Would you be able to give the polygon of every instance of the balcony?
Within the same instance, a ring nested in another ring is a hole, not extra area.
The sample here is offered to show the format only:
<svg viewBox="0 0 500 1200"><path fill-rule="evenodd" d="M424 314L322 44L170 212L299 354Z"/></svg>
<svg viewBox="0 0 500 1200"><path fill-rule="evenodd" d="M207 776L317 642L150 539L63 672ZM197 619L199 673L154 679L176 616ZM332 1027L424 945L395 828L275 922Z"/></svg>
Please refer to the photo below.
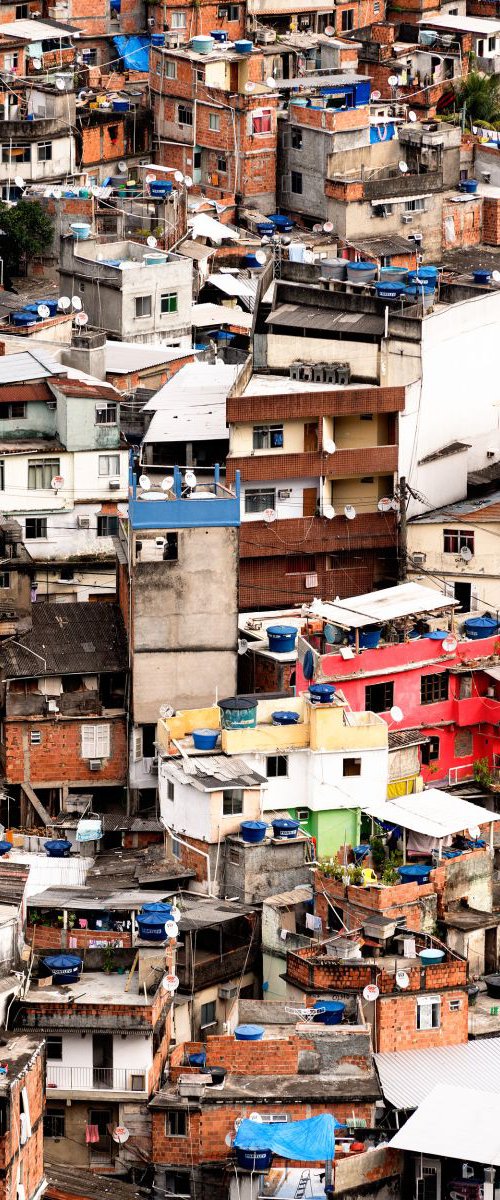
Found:
<svg viewBox="0 0 500 1200"><path fill-rule="evenodd" d="M493 697L478 695L467 697L455 698L452 703L452 720L460 727L467 727L482 724L497 724L500 720L500 700Z"/></svg>
<svg viewBox="0 0 500 1200"><path fill-rule="evenodd" d="M193 974L188 954L184 959L181 951L178 955L176 961L176 973L179 979L181 990L198 990L212 984L217 984L238 977L243 970L251 971L259 959L259 947L256 941L250 948L247 941L233 949L226 951L219 955L197 949L194 965L194 983Z"/></svg>
<svg viewBox="0 0 500 1200"><path fill-rule="evenodd" d="M280 546L283 542L287 545L284 553L300 552L306 541L308 553L328 554L349 550L394 548L397 536L397 522L395 513L358 513L356 520L348 523L344 516L339 516L329 521L322 517L307 517L278 520L271 527L263 522L243 521L240 530L240 558L254 558L277 557L281 553Z"/></svg>
<svg viewBox="0 0 500 1200"><path fill-rule="evenodd" d="M323 416L332 418L365 414L392 413L404 410L404 389L397 387L370 387L358 388L354 386L332 390L325 386L325 391L309 392L306 383L304 393L288 393L287 388L287 376L283 375L283 391L279 393L228 397L226 411L228 423L244 423L277 420L297 420L303 417L309 421Z"/></svg>
<svg viewBox="0 0 500 1200"><path fill-rule="evenodd" d="M52 1094L66 1094L76 1092L92 1094L96 1092L109 1093L132 1094L136 1096L144 1097L148 1096L147 1085L147 1072L143 1070L134 1071L129 1068L103 1067L75 1067L54 1065L49 1063L47 1067L47 1091Z"/></svg>
<svg viewBox="0 0 500 1200"><path fill-rule="evenodd" d="M300 453L272 453L256 457L228 457L226 464L226 477L229 483L233 481L238 470L244 482L326 477L335 478L361 477L370 474L378 475L394 474L397 469L398 450L396 445L383 445L363 448L337 450L333 455L319 450Z"/></svg>
<svg viewBox="0 0 500 1200"><path fill-rule="evenodd" d="M388 200L392 198L439 191L442 187L442 171L415 174L408 172L403 176L399 173L389 176L364 180L363 185L365 199L374 200Z"/></svg>

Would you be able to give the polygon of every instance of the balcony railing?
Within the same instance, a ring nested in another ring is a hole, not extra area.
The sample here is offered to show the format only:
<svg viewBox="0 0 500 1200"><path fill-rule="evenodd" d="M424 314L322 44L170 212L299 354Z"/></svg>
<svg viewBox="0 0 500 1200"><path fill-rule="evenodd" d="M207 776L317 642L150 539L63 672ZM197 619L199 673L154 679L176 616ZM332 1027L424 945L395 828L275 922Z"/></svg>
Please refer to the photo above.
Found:
<svg viewBox="0 0 500 1200"><path fill-rule="evenodd" d="M79 1091L90 1092L94 1091L115 1092L128 1092L143 1096L147 1095L147 1072L139 1070L135 1072L129 1068L83 1067L57 1066L49 1063L47 1067L47 1088L66 1092Z"/></svg>

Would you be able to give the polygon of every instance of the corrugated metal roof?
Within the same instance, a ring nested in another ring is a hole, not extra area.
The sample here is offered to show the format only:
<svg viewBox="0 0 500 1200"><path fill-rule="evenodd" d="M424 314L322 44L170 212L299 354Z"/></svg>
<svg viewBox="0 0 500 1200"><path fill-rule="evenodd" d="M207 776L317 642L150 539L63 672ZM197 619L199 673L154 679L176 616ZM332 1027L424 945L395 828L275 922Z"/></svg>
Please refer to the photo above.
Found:
<svg viewBox="0 0 500 1200"><path fill-rule="evenodd" d="M71 603L62 605L38 602L32 606L32 628L23 635L23 646L6 641L0 649L0 661L5 679L79 673L88 674L126 670L128 664L127 643L122 614L116 604ZM45 670L41 658L46 660Z"/></svg>
<svg viewBox="0 0 500 1200"><path fill-rule="evenodd" d="M185 772L182 758L162 758L162 773L175 779L179 782L192 785L202 791L219 791L228 787L258 788L267 778L254 771L240 758L233 756L227 756L220 754L212 754L201 757L189 756L189 762L193 769L193 774Z"/></svg>
<svg viewBox="0 0 500 1200"><path fill-rule="evenodd" d="M186 357L193 352L169 348L156 344L154 346L141 343L136 343L107 341L105 349L105 360L106 372L110 374L126 374L144 370Z"/></svg>
<svg viewBox="0 0 500 1200"><path fill-rule="evenodd" d="M61 36L68 36L79 37L79 30L58 22L48 22L24 18L2 24L0 32L0 37L12 37L34 43L50 39L56 39Z"/></svg>
<svg viewBox="0 0 500 1200"><path fill-rule="evenodd" d="M96 1174L90 1170L76 1169L66 1165L45 1163L45 1174L47 1181L46 1200L53 1200L61 1196L72 1196L87 1200L139 1200L147 1194L145 1190L135 1185L127 1183L115 1176L109 1179L102 1175Z"/></svg>
<svg viewBox="0 0 500 1200"><path fill-rule="evenodd" d="M192 441L204 440L209 441L229 438L229 433L226 423L226 406L224 400L217 399L216 401L200 401L189 406L179 409L177 400L169 408L163 407L154 414L144 439L144 443L176 443L183 440Z"/></svg>
<svg viewBox="0 0 500 1200"><path fill-rule="evenodd" d="M437 611L456 606L457 602L434 589L415 583L405 583L381 590L352 597L332 603L314 600L310 606L311 612L345 628L361 628L370 624L379 624L407 616L414 616Z"/></svg>
<svg viewBox="0 0 500 1200"><path fill-rule="evenodd" d="M407 747L423 744L429 741L429 736L424 733L420 730L412 729L406 730L389 730L388 739L389 750L396 750Z"/></svg>
<svg viewBox="0 0 500 1200"><path fill-rule="evenodd" d="M219 290L232 297L239 297L248 303L249 308L252 308L255 300L257 281L252 280L239 274L216 272L208 276L207 283L215 287Z"/></svg>
<svg viewBox="0 0 500 1200"><path fill-rule="evenodd" d="M40 401L45 402L54 398L49 385L44 381L36 383L28 383L4 384L0 385L0 405L9 402L21 402Z"/></svg>
<svg viewBox="0 0 500 1200"><path fill-rule="evenodd" d="M410 243L407 239L395 234L391 236L380 236L380 237L356 240L356 249L371 256L378 257L403 254L414 255L415 251L414 243Z"/></svg>
<svg viewBox="0 0 500 1200"><path fill-rule="evenodd" d="M396 1149L406 1150L414 1153L441 1156L449 1159L468 1160L477 1163L500 1166L500 1103L495 1092L488 1092L477 1087L453 1086L442 1083L427 1096L418 1109L392 1139L389 1145ZM457 1196L463 1193L458 1183L456 1191L448 1194Z"/></svg>
<svg viewBox="0 0 500 1200"><path fill-rule="evenodd" d="M284 892L268 897L264 900L264 904L277 908L286 908L295 906L297 904L309 901L313 898L313 889L311 885L299 885L291 891Z"/></svg>
<svg viewBox="0 0 500 1200"><path fill-rule="evenodd" d="M66 375L66 368L40 351L30 350L12 354L8 354L0 357L0 386L5 383L24 382L36 379L43 379L57 375ZM3 31L6 26L1 26ZM38 26L38 22L32 24ZM22 24L22 21L15 24Z"/></svg>
<svg viewBox="0 0 500 1200"><path fill-rule="evenodd" d="M358 75L354 73L326 73L324 76L316 72L310 76L307 74L289 79L275 79L273 86L273 91L290 90L299 86L302 92L312 89L317 90L322 87L339 87L350 86L358 82L362 82L366 83L366 76Z"/></svg>
<svg viewBox="0 0 500 1200"><path fill-rule="evenodd" d="M185 411L200 404L200 396L203 396L203 404L211 407L215 404L225 405L227 396L233 385L240 369L238 365L217 362L213 364L201 361L188 363L175 374L144 406L143 412L155 412L163 410L180 418Z"/></svg>
<svg viewBox="0 0 500 1200"><path fill-rule="evenodd" d="M433 1089L445 1079L449 1084L471 1086L478 1080L488 1091L500 1093L500 1038L492 1037L478 1039L454 1046L435 1046L424 1049L375 1054L375 1062L385 1098L398 1109L412 1109L418 1106Z"/></svg>
<svg viewBox="0 0 500 1200"><path fill-rule="evenodd" d="M228 325L250 329L252 324L252 316L239 307L230 307L207 302L193 305L191 312L192 325L196 328L205 327L210 324L218 327L222 325Z"/></svg>
<svg viewBox="0 0 500 1200"><path fill-rule="evenodd" d="M364 334L378 336L383 333L384 325L383 317L371 314L351 312L338 313L336 310L325 307L316 307L312 305L288 304L281 304L266 319L266 325L286 326L309 329L315 329L348 334Z"/></svg>

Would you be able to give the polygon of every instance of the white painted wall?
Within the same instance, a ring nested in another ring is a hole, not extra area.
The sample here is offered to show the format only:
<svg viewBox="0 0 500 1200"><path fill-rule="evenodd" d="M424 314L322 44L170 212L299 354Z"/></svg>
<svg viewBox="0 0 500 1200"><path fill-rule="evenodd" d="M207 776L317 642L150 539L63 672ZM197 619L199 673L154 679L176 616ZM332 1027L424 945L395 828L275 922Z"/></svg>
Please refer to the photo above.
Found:
<svg viewBox="0 0 500 1200"><path fill-rule="evenodd" d="M289 519L303 516L303 489L317 487L319 495L319 478L306 478L306 479L263 481L252 481L243 486L241 490L241 521L263 522L262 513L245 513L245 491L262 487L275 489L275 510L279 519ZM291 495L287 498L280 499L277 491L291 491Z"/></svg>
<svg viewBox="0 0 500 1200"><path fill-rule="evenodd" d="M243 792L243 813L232 816L223 814L223 792L203 792L191 785L184 784L172 779L174 786L174 800L168 800L168 764L164 761L160 761L159 770L159 786L160 814L166 825L180 835L185 835L214 844L221 838L239 831L240 824L244 820L258 819L262 810L261 794L260 789L248 789Z"/></svg>
<svg viewBox="0 0 500 1200"><path fill-rule="evenodd" d="M348 804L360 805L368 799L385 801L387 792L388 764L388 750L383 748L358 751L354 749L351 753L298 751L288 752L288 773L286 777L268 778L267 788L263 792L263 811L268 812L303 806L315 811L327 811ZM343 777L343 759L361 757L361 776ZM244 754L243 759L255 770L265 775L267 769L266 756L261 754Z"/></svg>
<svg viewBox="0 0 500 1200"><path fill-rule="evenodd" d="M113 1036L113 1068L121 1068L129 1070L147 1071L152 1064L152 1038L142 1035L133 1036L122 1038L118 1033ZM62 1060L52 1060L48 1057L48 1071L50 1077L50 1066L61 1067L84 1068L93 1069L93 1042L91 1032L84 1037L78 1034L63 1034Z"/></svg>
<svg viewBox="0 0 500 1200"><path fill-rule="evenodd" d="M52 142L52 159L48 161L38 161L37 142L33 141L30 147L30 162L21 162L17 159L8 160L9 142L4 143L5 155L8 161L0 162L0 183L13 181L16 174L22 174L23 178L28 182L50 181L60 179L74 170L76 162L74 137L70 135L41 137L39 141Z"/></svg>
<svg viewBox="0 0 500 1200"><path fill-rule="evenodd" d="M23 513L59 513L71 510L75 504L87 501L123 501L127 499L128 464L128 452L124 450L101 450L74 452L47 450L46 455L36 454L31 455L19 453L6 455L4 462L4 489L2 493L2 511L12 514ZM60 473L64 480L63 486L56 491L28 489L28 463L32 458L59 459ZM109 477L99 475L99 457L106 453L118 455L120 460L120 489L109 490Z"/></svg>

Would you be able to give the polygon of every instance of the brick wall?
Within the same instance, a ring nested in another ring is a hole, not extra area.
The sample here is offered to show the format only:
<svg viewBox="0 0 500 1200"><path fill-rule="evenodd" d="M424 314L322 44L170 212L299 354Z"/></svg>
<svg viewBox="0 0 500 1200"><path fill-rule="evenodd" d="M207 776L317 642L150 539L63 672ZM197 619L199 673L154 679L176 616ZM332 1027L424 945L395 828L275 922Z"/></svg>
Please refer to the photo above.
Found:
<svg viewBox="0 0 500 1200"><path fill-rule="evenodd" d="M486 245L500 245L500 199L495 198L483 197L483 240Z"/></svg>
<svg viewBox="0 0 500 1200"><path fill-rule="evenodd" d="M119 114L115 114L116 118L111 121L82 129L82 167L109 161L113 161L123 156L125 152L125 124L124 117Z"/></svg>
<svg viewBox="0 0 500 1200"><path fill-rule="evenodd" d="M477 245L482 239L483 209L483 201L480 197L476 200L472 199L472 203L460 204L444 201L442 211L442 230L443 246L457 249ZM450 220L453 224L454 237L450 238Z"/></svg>
<svg viewBox="0 0 500 1200"><path fill-rule="evenodd" d="M326 474L330 477L336 478L361 477L368 474L392 474L397 470L398 454L397 445L380 446L338 450L325 467L324 455L319 451L261 455L257 457L231 458L226 459L226 477L229 482L234 482L236 470L240 471L242 481L286 479L305 479Z"/></svg>
<svg viewBox="0 0 500 1200"><path fill-rule="evenodd" d="M71 948L85 949L89 947L91 942L98 942L105 946L109 944L113 945L119 942L124 948L131 947L132 943L131 933L126 931L121 933L117 932L74 928L65 930L59 927L47 927L38 924L34 925L28 925L26 929L26 939L29 944L34 945L37 951L50 949L69 948L71 938Z"/></svg>
<svg viewBox="0 0 500 1200"><path fill-rule="evenodd" d="M9 718L5 721L4 746L6 779L10 783L30 782L34 784L76 782L114 781L125 784L126 780L127 755L126 720L125 715L106 720L101 717L81 718L69 720L60 717L23 719ZM96 723L110 724L110 758L102 760L102 767L97 775L89 770L89 760L81 756L82 726ZM32 730L41 731L41 744L31 745L30 735Z"/></svg>
<svg viewBox="0 0 500 1200"><path fill-rule="evenodd" d="M376 1029L376 1050L380 1052L453 1045L468 1042L468 994L462 990L450 990L441 995L441 1027L425 1030L417 1030L417 1001L415 996L403 994L390 998L380 998L377 1002ZM451 1011L450 1004L454 1001L458 1001L461 1007L456 1011Z"/></svg>
<svg viewBox="0 0 500 1200"><path fill-rule="evenodd" d="M314 418L331 415L337 417L354 415L402 412L405 404L404 389L399 387L367 387L348 390L320 391L289 394L285 392L271 396L229 397L226 404L226 414L228 423L268 420L295 420L303 417L309 421Z"/></svg>
<svg viewBox="0 0 500 1200"><path fill-rule="evenodd" d="M42 1047L35 1054L22 1077L13 1081L11 1091L10 1129L4 1137L0 1139L0 1200L16 1200L19 1169L22 1163L23 1183L28 1197L34 1194L43 1180L43 1115L45 1099L45 1056ZM32 1131L24 1146L20 1145L21 1090L24 1086L27 1090ZM8 1063L9 1055L7 1048L4 1057Z"/></svg>

